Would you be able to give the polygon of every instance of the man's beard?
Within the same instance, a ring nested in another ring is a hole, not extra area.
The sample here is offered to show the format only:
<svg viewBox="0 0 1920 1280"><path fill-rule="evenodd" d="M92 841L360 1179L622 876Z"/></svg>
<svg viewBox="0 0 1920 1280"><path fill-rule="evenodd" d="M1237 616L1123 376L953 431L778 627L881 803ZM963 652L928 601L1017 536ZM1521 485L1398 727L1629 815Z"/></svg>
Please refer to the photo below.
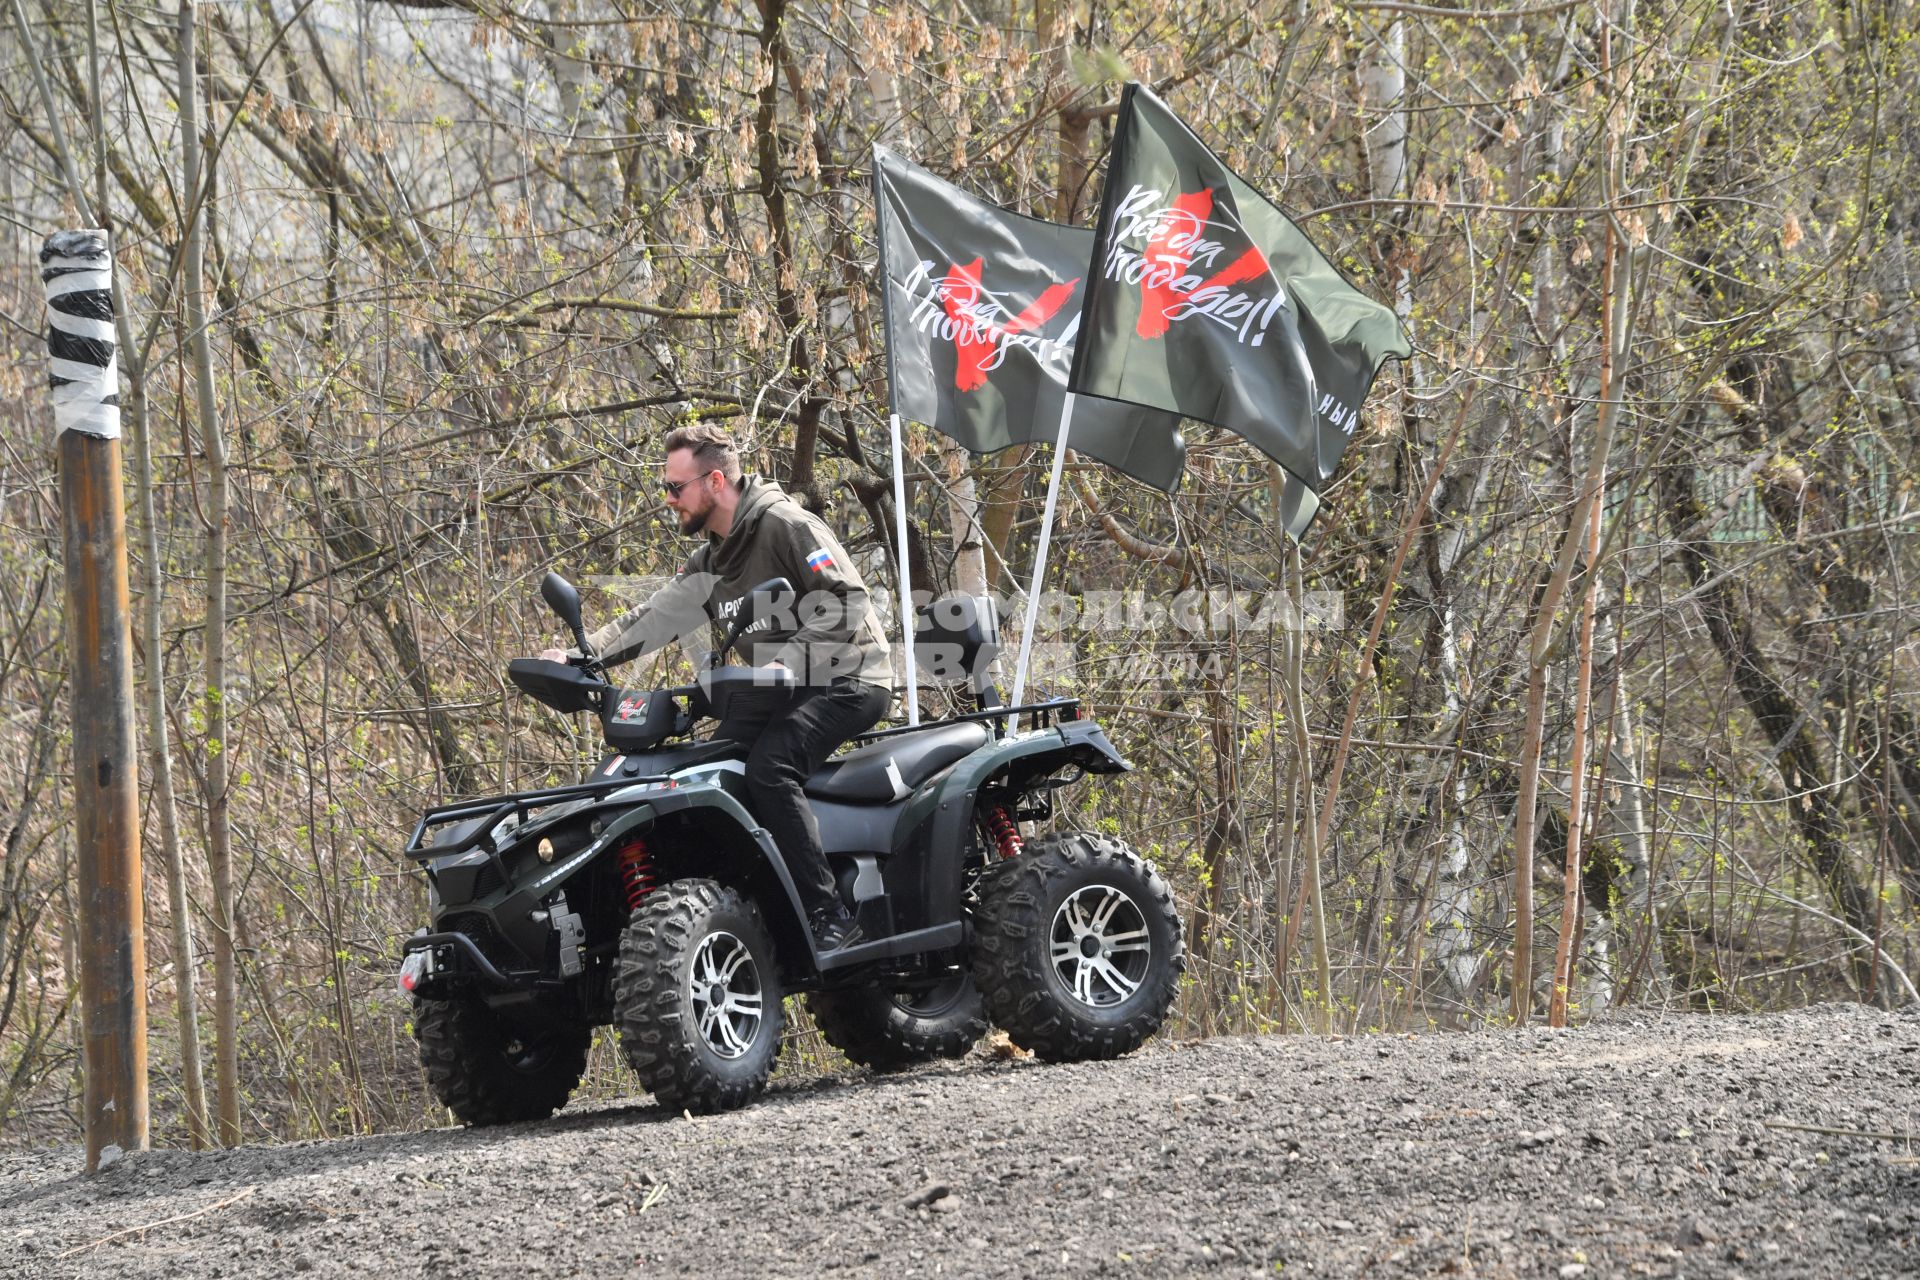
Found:
<svg viewBox="0 0 1920 1280"><path fill-rule="evenodd" d="M704 531L710 511L690 515L682 518L680 522L680 528L683 536L696 536Z"/></svg>

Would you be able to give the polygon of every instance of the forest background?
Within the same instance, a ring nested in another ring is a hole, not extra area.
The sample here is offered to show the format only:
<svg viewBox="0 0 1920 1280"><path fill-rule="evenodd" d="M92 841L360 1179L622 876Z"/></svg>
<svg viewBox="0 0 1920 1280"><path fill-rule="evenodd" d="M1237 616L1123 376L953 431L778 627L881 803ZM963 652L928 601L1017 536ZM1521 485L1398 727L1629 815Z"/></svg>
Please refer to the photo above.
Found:
<svg viewBox="0 0 1920 1280"><path fill-rule="evenodd" d="M1193 426L1187 483L1172 499L1075 459L1057 521L1053 585L1075 591L1308 593L1319 625L1108 626L1052 610L1045 689L1086 699L1137 771L1066 793L1062 822L1121 832L1170 873L1188 921L1192 961L1174 1035L1281 1029L1408 1030L1585 1016L1615 1005L1736 1011L1829 999L1905 1002L1920 942L1920 651L1914 643L1920 336L1915 335L1919 49L1906 5L1815 0L1587 0L1483 6L1330 0L827 2L221 0L201 5L9 0L0 43L0 1141L70 1140L78 1131L75 909L60 541L37 254L48 231L111 225L130 345L121 351L142 746L155 1141L287 1138L417 1125L433 1118L392 976L397 940L424 921L424 886L397 853L421 807L453 796L567 778L596 748L590 733L509 694L502 666L557 637L534 588L549 567L591 584L589 612L603 618L683 557L653 486L660 435L689 418L727 422L760 470L827 514L877 586L896 582L868 159L878 140L1009 208L1086 225L1123 81L1148 82L1242 175L1283 202L1352 279L1406 315L1417 357L1385 369L1292 576L1265 460L1224 432ZM972 458L915 429L907 475L916 585L1013 594L1034 553L1046 450ZM591 1087L625 1089L617 1052L596 1044ZM801 1067L829 1052L801 1023Z"/></svg>

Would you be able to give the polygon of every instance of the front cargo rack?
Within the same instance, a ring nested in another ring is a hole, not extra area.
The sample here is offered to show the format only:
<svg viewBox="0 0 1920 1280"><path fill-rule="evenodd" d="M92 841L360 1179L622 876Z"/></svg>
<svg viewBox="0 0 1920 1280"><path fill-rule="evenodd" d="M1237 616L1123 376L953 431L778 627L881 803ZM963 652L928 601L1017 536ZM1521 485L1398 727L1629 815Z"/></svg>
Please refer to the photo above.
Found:
<svg viewBox="0 0 1920 1280"><path fill-rule="evenodd" d="M454 823L469 823L473 832L482 833L481 846L489 853L497 852L492 843L491 832L497 823L509 816L518 816L523 822L533 809L635 786L656 785L670 781L666 774L602 779L536 791L456 802L428 809L419 820L404 852L415 858L437 852L432 842L423 842L428 833ZM464 843L464 838L446 847L455 848Z"/></svg>

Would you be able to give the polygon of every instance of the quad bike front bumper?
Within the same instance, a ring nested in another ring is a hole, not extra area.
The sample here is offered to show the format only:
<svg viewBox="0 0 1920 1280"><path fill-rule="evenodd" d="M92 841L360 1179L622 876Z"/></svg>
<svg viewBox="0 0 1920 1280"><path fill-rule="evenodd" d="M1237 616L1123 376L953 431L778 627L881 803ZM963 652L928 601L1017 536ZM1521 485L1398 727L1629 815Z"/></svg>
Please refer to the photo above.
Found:
<svg viewBox="0 0 1920 1280"><path fill-rule="evenodd" d="M402 964L395 980L402 994L433 998L449 994L476 981L501 991L522 991L532 988L536 975L528 973L508 973L497 967L467 934L456 932L431 933L422 930L409 939L402 948Z"/></svg>

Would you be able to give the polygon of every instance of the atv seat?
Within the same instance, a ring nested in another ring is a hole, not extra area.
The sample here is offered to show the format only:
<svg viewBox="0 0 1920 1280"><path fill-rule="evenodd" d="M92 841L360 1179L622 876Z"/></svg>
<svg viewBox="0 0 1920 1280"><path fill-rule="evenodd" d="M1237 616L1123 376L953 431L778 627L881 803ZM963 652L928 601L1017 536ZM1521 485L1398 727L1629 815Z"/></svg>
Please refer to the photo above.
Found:
<svg viewBox="0 0 1920 1280"><path fill-rule="evenodd" d="M886 803L902 799L934 775L987 743L990 734L980 722L960 722L889 737L859 748L827 764L803 785L808 796L845 803Z"/></svg>

